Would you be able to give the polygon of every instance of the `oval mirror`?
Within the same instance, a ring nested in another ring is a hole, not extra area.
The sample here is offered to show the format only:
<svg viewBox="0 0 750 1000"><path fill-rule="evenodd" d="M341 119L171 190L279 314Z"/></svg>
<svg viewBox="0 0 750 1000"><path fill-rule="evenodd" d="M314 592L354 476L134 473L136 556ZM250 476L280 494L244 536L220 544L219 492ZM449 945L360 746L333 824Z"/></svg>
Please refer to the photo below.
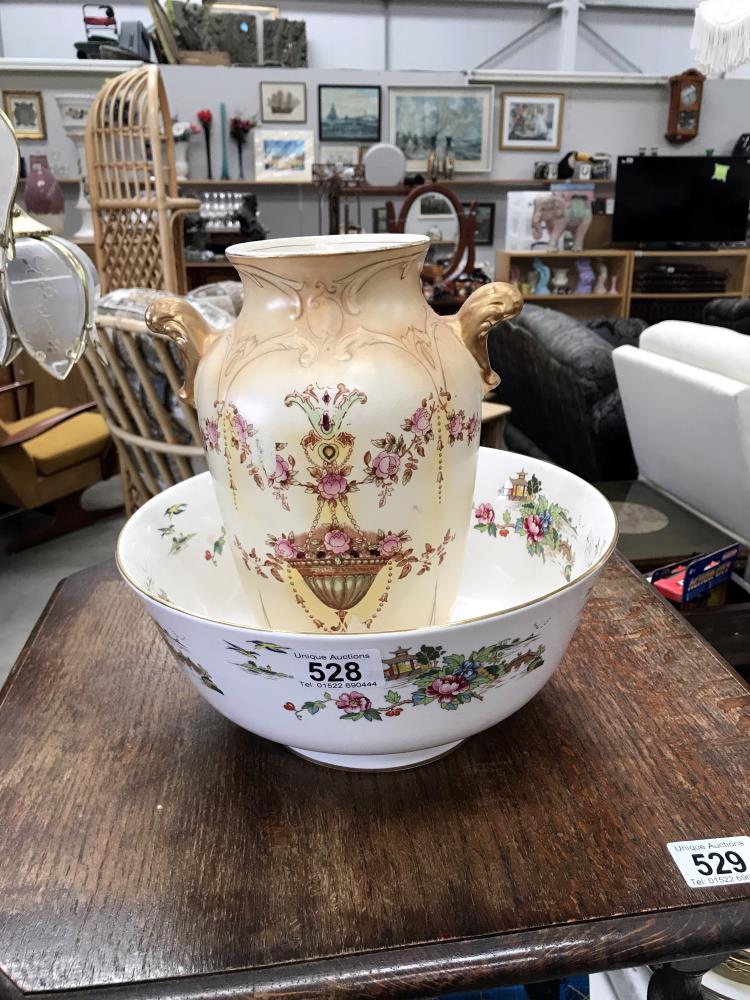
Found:
<svg viewBox="0 0 750 1000"><path fill-rule="evenodd" d="M460 228L458 215L453 203L440 191L429 191L418 196L408 208L404 224L404 233L426 235L430 240L430 246L426 259L426 264L447 268L454 256L460 239Z"/></svg>

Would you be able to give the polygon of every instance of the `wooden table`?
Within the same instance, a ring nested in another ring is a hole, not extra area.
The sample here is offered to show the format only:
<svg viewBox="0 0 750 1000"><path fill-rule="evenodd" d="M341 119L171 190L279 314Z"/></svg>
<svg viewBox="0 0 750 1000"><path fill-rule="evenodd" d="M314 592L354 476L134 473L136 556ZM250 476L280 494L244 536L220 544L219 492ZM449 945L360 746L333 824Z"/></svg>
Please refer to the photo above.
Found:
<svg viewBox="0 0 750 1000"><path fill-rule="evenodd" d="M542 692L522 711L435 764L395 774L346 773L320 769L231 724L210 709L184 680L145 614L109 565L75 574L58 587L3 690L0 716L0 998L154 999L420 997L475 987L553 978L558 975L725 952L750 944L750 884L689 889L665 849L667 842L750 833L750 690L618 556L600 578L563 665ZM670 987L677 973L665 972L660 985Z"/></svg>

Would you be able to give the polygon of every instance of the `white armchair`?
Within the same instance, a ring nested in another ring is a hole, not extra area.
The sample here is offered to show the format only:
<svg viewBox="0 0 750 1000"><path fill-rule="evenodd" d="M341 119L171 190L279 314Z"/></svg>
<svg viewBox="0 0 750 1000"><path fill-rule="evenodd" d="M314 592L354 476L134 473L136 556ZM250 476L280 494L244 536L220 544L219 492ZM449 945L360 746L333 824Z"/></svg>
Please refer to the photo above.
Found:
<svg viewBox="0 0 750 1000"><path fill-rule="evenodd" d="M679 321L664 321L643 331L639 347L623 346L613 351L613 360L640 479L688 507L743 542L750 545L750 336L717 327Z"/></svg>

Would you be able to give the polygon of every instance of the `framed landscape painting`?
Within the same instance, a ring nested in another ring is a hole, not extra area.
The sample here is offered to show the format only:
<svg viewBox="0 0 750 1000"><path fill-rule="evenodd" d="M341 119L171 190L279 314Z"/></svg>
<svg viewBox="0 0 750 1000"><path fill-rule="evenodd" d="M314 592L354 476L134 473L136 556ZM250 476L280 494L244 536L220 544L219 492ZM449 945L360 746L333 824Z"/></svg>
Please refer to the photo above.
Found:
<svg viewBox="0 0 750 1000"><path fill-rule="evenodd" d="M306 83L295 83L275 82L261 82L260 87L261 121L265 123L303 123L307 120L306 97Z"/></svg>
<svg viewBox="0 0 750 1000"><path fill-rule="evenodd" d="M407 170L420 171L426 170L428 154L435 136L439 154L444 152L449 138L456 161L456 171L489 171L491 167L491 145L493 106L493 87L467 86L453 89L440 88L392 87L389 91L390 141L401 149L407 158Z"/></svg>
<svg viewBox="0 0 750 1000"><path fill-rule="evenodd" d="M256 129L254 137L255 147L255 175L258 182L278 182L299 183L311 181L314 156L314 133L309 130L272 130Z"/></svg>
<svg viewBox="0 0 750 1000"><path fill-rule="evenodd" d="M560 150L561 134L564 94L530 94L502 93L501 104L500 148L507 150L524 150L531 151Z"/></svg>
<svg viewBox="0 0 750 1000"><path fill-rule="evenodd" d="M380 86L319 85L319 138L321 142L369 143L379 142L381 129L381 90Z"/></svg>

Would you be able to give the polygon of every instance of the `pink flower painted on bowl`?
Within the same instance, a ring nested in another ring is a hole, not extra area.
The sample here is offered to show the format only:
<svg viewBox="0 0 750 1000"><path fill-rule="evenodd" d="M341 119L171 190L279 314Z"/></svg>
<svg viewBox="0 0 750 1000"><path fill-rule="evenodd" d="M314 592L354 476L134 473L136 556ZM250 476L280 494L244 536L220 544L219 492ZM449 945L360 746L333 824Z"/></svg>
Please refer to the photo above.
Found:
<svg viewBox="0 0 750 1000"><path fill-rule="evenodd" d="M231 420L233 430L238 440L242 444L246 444L249 438L253 436L252 432L252 428L237 410L232 413Z"/></svg>
<svg viewBox="0 0 750 1000"><path fill-rule="evenodd" d="M345 477L338 473L331 472L324 475L318 482L318 492L325 500L335 500L347 493L348 483Z"/></svg>
<svg viewBox="0 0 750 1000"><path fill-rule="evenodd" d="M370 699L356 691L342 694L336 701L336 707L351 713L360 713L368 711L372 705Z"/></svg>
<svg viewBox="0 0 750 1000"><path fill-rule="evenodd" d="M528 516L523 520L523 525L527 538L528 542L535 542L541 539L544 534L544 526L539 516L533 514Z"/></svg>
<svg viewBox="0 0 750 1000"><path fill-rule="evenodd" d="M297 549L293 542L283 536L275 540L274 547L274 551L278 557L288 560L295 559L297 555Z"/></svg>
<svg viewBox="0 0 750 1000"><path fill-rule="evenodd" d="M275 459L275 472L268 478L277 485L280 484L286 483L290 475L290 467L288 463L281 455L277 453Z"/></svg>
<svg viewBox="0 0 750 1000"><path fill-rule="evenodd" d="M400 456L395 454L382 451L374 457L371 463L371 467L376 477L380 479L386 479L391 478L397 474L399 470L401 462Z"/></svg>
<svg viewBox="0 0 750 1000"><path fill-rule="evenodd" d="M389 557L400 551L402 547L402 541L400 537L393 533L388 533L378 542L378 550L381 555Z"/></svg>
<svg viewBox="0 0 750 1000"><path fill-rule="evenodd" d="M482 503L475 509L475 517L478 522L482 524L492 524L495 520L495 511L491 504L487 503Z"/></svg>
<svg viewBox="0 0 750 1000"><path fill-rule="evenodd" d="M436 678L425 690L425 696L437 699L441 703L449 703L453 701L455 697L464 692L468 687L468 681L464 678L458 675L447 675L447 676Z"/></svg>
<svg viewBox="0 0 750 1000"><path fill-rule="evenodd" d="M212 450L218 450L220 436L219 431L218 420L209 418L206 418L203 434L204 443L207 449Z"/></svg>
<svg viewBox="0 0 750 1000"><path fill-rule="evenodd" d="M475 437L478 431L480 426L478 417L476 415L472 415L467 424L466 428L468 437L470 441Z"/></svg>
<svg viewBox="0 0 750 1000"><path fill-rule="evenodd" d="M457 437L461 432L463 424L462 416L463 416L462 412L452 413L449 422L449 433L451 437Z"/></svg>
<svg viewBox="0 0 750 1000"><path fill-rule="evenodd" d="M419 407L412 415L410 419L410 428L413 433L418 436L425 436L431 428L430 416L428 412L424 407Z"/></svg>
<svg viewBox="0 0 750 1000"><path fill-rule="evenodd" d="M347 533L340 529L333 529L325 534L324 539L324 544L327 550L335 554L342 554L348 551L350 547L350 539Z"/></svg>

